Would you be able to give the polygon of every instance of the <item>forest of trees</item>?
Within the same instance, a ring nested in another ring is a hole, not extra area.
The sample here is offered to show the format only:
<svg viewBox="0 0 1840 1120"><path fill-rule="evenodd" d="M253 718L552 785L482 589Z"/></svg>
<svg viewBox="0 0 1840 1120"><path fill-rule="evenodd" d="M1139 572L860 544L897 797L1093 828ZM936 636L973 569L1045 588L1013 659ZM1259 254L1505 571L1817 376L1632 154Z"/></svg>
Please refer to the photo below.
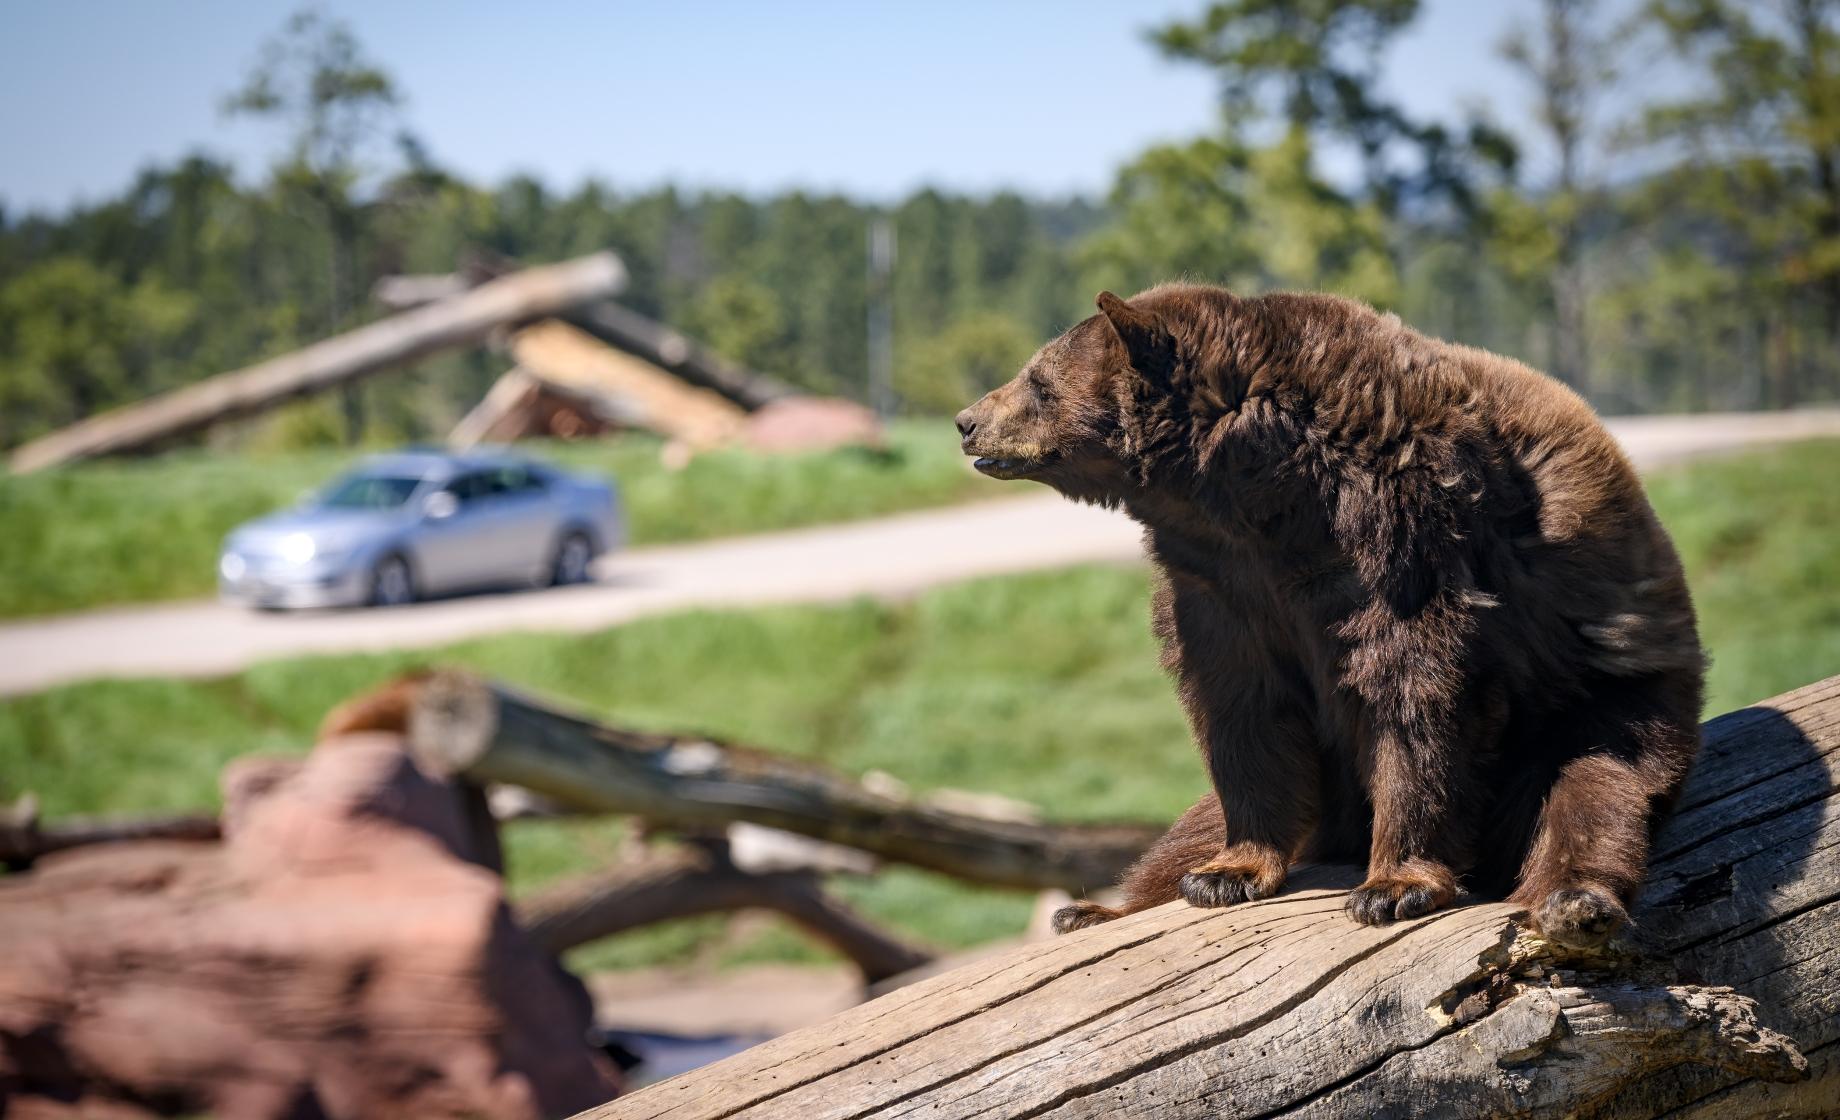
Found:
<svg viewBox="0 0 1840 1120"><path fill-rule="evenodd" d="M253 183L203 155L146 170L118 197L57 215L0 213L0 445L10 445L98 410L277 353L377 315L366 292L385 273L450 270L469 251L544 262L611 246L632 272L625 300L742 362L820 393L866 394L867 228L886 215L899 244L892 290L896 396L910 413L947 414L1014 371L1040 341L1087 313L1100 287L1127 291L1175 277L1221 282L1241 291L1313 287L1366 299L1428 332L1521 357L1573 383L1606 412L1776 407L1840 397L1840 0L1655 0L1632 9L1579 0L1541 0L1502 46L1496 106L1521 98L1535 127L1511 136L1485 118L1423 120L1385 97L1379 75L1388 45L1421 14L1416 0L1221 0L1150 35L1171 65L1206 67L1219 80L1220 124L1207 135L1148 149L1121 168L1107 198L1052 200L923 190L885 209L844 197L794 192L771 197L583 184L564 190L523 177L489 187L457 179L403 128L400 90L343 26L316 13L294 17L225 101L226 111L272 118L295 139L284 158ZM501 371L497 358L451 356L241 431L238 438L287 442L411 439L442 432Z"/></svg>

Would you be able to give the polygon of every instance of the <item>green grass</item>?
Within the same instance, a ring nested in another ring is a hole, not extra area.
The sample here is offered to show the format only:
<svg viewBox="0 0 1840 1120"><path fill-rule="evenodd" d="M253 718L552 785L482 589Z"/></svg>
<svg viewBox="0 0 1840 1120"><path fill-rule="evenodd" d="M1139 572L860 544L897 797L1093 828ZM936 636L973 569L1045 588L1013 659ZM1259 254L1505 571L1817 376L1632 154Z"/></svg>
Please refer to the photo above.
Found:
<svg viewBox="0 0 1840 1120"><path fill-rule="evenodd" d="M1034 802L1056 817L1168 819L1206 788L1168 684L1156 667L1143 573L1109 569L1077 569L942 587L910 602L682 614L586 635L503 635L428 653L312 658L269 663L220 681L101 681L0 702L0 795L35 790L49 815L209 807L222 763L244 752L299 749L330 705L409 666L431 662L464 664L628 724L724 735L822 760L848 773L880 768L919 788L950 786L999 792ZM1685 557L1713 660L1708 711L1728 710L1840 670L1840 442L1823 442L1702 464L1652 480L1651 490ZM917 871L893 869L839 889L877 919L941 948L969 945L1020 930L1031 902L1024 894L968 887ZM587 969L669 962L816 958L819 952L777 923L737 938L715 917L652 928L578 951L574 963ZM622 840L615 821L524 822L507 828L512 890L517 893L613 859Z"/></svg>
<svg viewBox="0 0 1840 1120"><path fill-rule="evenodd" d="M243 521L288 505L350 464L356 453L323 451L236 455L186 451L139 461L107 461L20 477L0 476L0 618L211 594L218 548L228 530ZM949 425L940 420L895 423L885 453L857 449L769 458L732 450L707 453L677 472L660 466L657 440L638 436L588 443L540 445L536 452L562 464L611 476L620 482L634 544L681 541L854 519L1001 493L997 485L968 471Z"/></svg>
<svg viewBox="0 0 1840 1120"><path fill-rule="evenodd" d="M1650 497L1673 536L1686 565L1699 616L1702 641L1712 655L1707 711L1719 713L1840 672L1840 441L1822 440L1788 445L1732 458L1703 462L1649 479Z"/></svg>

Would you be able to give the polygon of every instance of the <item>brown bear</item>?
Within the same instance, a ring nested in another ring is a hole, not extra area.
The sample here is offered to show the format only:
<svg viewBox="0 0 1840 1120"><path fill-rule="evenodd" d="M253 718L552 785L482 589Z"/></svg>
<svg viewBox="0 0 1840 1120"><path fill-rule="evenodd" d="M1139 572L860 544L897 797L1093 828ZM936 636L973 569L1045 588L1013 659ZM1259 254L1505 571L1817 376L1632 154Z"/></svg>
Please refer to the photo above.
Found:
<svg viewBox="0 0 1840 1120"><path fill-rule="evenodd" d="M1022 372L957 416L963 448L987 476L1040 481L1074 499L1122 508L1141 523L1158 575L1153 624L1215 788L1124 875L1117 909L1082 900L1056 914L1056 929L1072 930L1176 899L1211 908L1273 895L1295 861L1362 862L1368 869L1346 912L1367 925L1420 916L1469 893L1519 902L1545 936L1572 945L1601 944L1622 924L1644 874L1649 843L1698 753L1704 660L1682 568L1629 463L1586 403L1558 382L1498 355L1425 337L1366 306L1331 296L1281 293L1246 299L1213 287L1165 284L1127 301L1102 292L1099 311L1042 348Z"/></svg>

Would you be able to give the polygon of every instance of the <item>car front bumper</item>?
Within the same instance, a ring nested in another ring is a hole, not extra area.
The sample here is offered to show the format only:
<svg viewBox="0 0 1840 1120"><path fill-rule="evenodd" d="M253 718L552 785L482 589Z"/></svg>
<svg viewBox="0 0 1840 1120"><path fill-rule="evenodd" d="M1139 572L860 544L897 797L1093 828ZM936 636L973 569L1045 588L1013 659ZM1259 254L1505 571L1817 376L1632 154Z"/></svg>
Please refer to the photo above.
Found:
<svg viewBox="0 0 1840 1120"><path fill-rule="evenodd" d="M370 599L369 577L362 568L319 570L307 568L293 571L250 570L233 579L219 573L219 597L226 602L259 609L313 609L364 605Z"/></svg>

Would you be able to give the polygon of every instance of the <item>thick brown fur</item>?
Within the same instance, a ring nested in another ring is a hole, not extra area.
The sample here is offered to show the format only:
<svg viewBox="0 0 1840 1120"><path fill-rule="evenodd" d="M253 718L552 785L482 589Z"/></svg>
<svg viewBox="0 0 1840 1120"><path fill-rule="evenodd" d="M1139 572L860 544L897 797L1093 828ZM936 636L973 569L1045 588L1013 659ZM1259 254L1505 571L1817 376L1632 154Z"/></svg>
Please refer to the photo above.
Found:
<svg viewBox="0 0 1840 1120"><path fill-rule="evenodd" d="M1168 284L1127 301L1102 293L1097 314L1046 345L1016 378L959 415L964 447L994 477L1036 479L1076 499L1122 507L1140 522L1160 576L1153 622L1215 788L1124 876L1119 908L1079 902L1056 915L1058 929L1078 928L1175 899L1213 907L1272 895L1297 860L1364 861L1368 879L1349 896L1348 914L1369 925L1421 915L1467 894L1513 898L1548 937L1578 945L1600 944L1623 922L1644 874L1650 837L1676 796L1697 751L1704 661L1680 564L1629 463L1587 405L1561 384L1509 359L1424 337L1361 304L1317 294L1239 298L1215 288Z"/></svg>

